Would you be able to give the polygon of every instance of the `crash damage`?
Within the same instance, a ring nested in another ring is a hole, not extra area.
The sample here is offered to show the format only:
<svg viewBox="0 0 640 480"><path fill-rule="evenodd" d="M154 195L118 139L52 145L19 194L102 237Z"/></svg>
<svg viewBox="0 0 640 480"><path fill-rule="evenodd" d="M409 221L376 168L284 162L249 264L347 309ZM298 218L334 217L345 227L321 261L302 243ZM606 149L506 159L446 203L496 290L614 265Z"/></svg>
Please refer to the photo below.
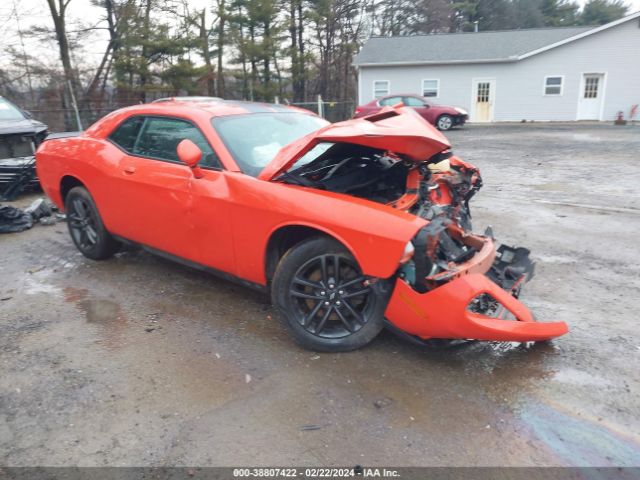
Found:
<svg viewBox="0 0 640 480"><path fill-rule="evenodd" d="M44 140L48 133L46 125L29 117L29 115L0 96L0 198L7 200L14 200L22 191L38 187L39 183L35 171L35 152L39 144Z"/></svg>
<svg viewBox="0 0 640 480"><path fill-rule="evenodd" d="M394 290L384 314L391 326L419 339L467 339L524 342L547 340L568 333L565 322L537 322L527 308L518 299L523 285L533 277L534 267L527 249L501 245L497 248L490 228L481 235L473 233L469 202L483 184L478 169L453 155L446 138L407 109L390 107L366 118L358 125L364 131L354 135L354 129L333 125L282 149L278 165L271 165L261 174L261 178L364 198L424 219L426 223L413 238L397 272Z"/></svg>

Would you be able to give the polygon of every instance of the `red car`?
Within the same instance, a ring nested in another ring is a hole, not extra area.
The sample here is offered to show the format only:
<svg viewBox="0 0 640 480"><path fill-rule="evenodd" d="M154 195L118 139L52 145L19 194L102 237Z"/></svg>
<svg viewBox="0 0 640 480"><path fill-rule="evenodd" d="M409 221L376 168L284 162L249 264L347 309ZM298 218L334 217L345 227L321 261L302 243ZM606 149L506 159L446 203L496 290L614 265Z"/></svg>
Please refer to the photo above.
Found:
<svg viewBox="0 0 640 480"><path fill-rule="evenodd" d="M516 296L533 271L527 250L502 246L497 251L490 231L482 235L471 234L468 201L481 185L478 169L451 155L449 141L410 109L386 107L375 116L331 124L309 112L287 107L228 101L199 102L174 100L125 108L108 115L79 135L47 139L37 150L37 171L46 194L66 212L72 240L83 255L99 261L111 257L123 243L135 243L155 253L269 292L285 326L301 345L319 351L346 351L368 344L385 325L417 341L433 338L528 341L545 340L566 333L565 323L538 323ZM516 318L512 321L503 319L507 310Z"/></svg>
<svg viewBox="0 0 640 480"><path fill-rule="evenodd" d="M421 96L409 94L395 94L377 99L356 108L354 118L360 118L377 112L382 108L386 106L392 106L400 104L411 108L431 124L435 126L441 131L445 131L449 130L455 126L463 126L468 119L468 112L462 108L439 105L432 103L426 98Z"/></svg>

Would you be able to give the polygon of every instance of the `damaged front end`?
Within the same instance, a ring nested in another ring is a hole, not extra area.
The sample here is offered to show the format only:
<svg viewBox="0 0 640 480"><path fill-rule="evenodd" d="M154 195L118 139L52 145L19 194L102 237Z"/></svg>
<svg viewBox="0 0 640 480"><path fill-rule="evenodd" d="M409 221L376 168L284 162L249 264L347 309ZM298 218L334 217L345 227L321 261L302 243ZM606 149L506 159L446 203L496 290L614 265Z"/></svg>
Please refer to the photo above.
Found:
<svg viewBox="0 0 640 480"><path fill-rule="evenodd" d="M38 186L38 180L35 174L35 151L37 143L42 139L37 138L32 134L18 134L0 135L0 197L6 200L12 200L16 198L19 193L26 189L35 188Z"/></svg>
<svg viewBox="0 0 640 480"><path fill-rule="evenodd" d="M32 119L3 119L1 114L3 110L1 106L5 105L0 97L0 198L11 201L25 190L37 188L39 184L35 169L35 152L39 144L43 141L47 134L47 126Z"/></svg>
<svg viewBox="0 0 640 480"><path fill-rule="evenodd" d="M539 323L518 299L522 286L533 277L534 269L527 249L502 245L497 248L490 228L482 235L472 233L469 202L483 184L478 169L454 156L446 139L409 111L389 108L371 116L332 126L283 150L279 164L265 170L260 177L367 199L424 219L427 223L411 240L413 254L404 256L397 274L396 283L385 313L390 326L419 340L434 339L464 339L524 342L547 340L567 333L568 329L564 322Z"/></svg>
<svg viewBox="0 0 640 480"><path fill-rule="evenodd" d="M387 307L386 316L392 327L419 339L463 339L524 342L529 341L544 341L567 333L568 329L564 322L539 323L518 299L522 286L533 277L534 267L527 249L501 245L497 248L490 228L482 235L471 233L471 217L468 202L481 186L481 176L476 168L447 153L431 158L423 168L424 174L419 182L417 202L408 211L429 221L413 238L414 255L400 267L394 292Z"/></svg>

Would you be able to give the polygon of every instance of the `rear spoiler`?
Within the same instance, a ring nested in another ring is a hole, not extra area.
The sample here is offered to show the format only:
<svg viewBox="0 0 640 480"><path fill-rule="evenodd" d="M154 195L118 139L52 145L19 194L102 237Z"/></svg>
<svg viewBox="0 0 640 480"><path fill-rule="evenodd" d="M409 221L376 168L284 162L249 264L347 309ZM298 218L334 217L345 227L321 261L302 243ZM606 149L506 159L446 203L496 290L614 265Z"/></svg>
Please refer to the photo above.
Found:
<svg viewBox="0 0 640 480"><path fill-rule="evenodd" d="M74 131L70 132L66 132L52 133L47 136L43 141L58 139L74 137L78 136L82 133L84 132L81 131Z"/></svg>

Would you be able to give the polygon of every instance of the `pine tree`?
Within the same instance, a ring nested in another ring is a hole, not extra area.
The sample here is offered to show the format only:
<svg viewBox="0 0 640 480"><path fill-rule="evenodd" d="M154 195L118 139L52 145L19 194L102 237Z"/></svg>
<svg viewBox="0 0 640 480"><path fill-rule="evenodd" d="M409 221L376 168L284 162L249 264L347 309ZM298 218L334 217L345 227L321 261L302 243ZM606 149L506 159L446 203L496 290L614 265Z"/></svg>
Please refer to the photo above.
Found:
<svg viewBox="0 0 640 480"><path fill-rule="evenodd" d="M613 21L626 15L628 8L622 0L588 0L584 7L580 17L580 23L583 25L601 25Z"/></svg>

